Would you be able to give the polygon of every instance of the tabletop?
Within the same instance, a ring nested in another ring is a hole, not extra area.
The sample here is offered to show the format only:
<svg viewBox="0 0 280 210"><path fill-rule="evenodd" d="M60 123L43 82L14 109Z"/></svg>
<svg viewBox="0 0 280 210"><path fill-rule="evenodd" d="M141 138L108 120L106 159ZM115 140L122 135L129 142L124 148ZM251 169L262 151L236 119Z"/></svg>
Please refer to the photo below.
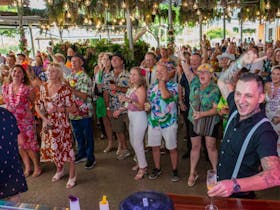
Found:
<svg viewBox="0 0 280 210"><path fill-rule="evenodd" d="M247 199L223 198L213 198L213 204L217 206L219 210L229 210L227 209L234 210L266 210L264 209L271 210L279 210L280 208L280 201L270 200ZM185 210L189 209L193 210L204 209L205 207L206 206L210 204L210 199L207 197L191 195L184 195L170 194L169 192L168 196L173 200L174 204L175 210Z"/></svg>

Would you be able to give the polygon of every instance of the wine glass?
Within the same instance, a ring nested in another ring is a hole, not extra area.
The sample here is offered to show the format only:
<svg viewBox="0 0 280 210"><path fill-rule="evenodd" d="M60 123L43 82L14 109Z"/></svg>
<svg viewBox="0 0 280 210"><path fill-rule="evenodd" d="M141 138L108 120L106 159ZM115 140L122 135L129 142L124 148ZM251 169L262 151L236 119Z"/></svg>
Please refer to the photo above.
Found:
<svg viewBox="0 0 280 210"><path fill-rule="evenodd" d="M207 185L207 189L210 190L217 184L217 175L215 170L208 170L207 173L207 179L206 181ZM205 208L205 210L218 210L217 206L213 205L212 197L210 197L210 205L207 205Z"/></svg>

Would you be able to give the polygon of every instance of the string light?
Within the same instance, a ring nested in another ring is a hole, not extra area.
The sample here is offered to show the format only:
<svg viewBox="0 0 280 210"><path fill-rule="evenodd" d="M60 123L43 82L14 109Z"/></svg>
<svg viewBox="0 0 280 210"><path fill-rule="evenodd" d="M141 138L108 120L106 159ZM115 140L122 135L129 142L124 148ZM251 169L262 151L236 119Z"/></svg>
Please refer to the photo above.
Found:
<svg viewBox="0 0 280 210"><path fill-rule="evenodd" d="M67 18L71 18L71 13L68 11L67 10L66 16Z"/></svg>
<svg viewBox="0 0 280 210"><path fill-rule="evenodd" d="M126 8L126 6L125 2L123 2L121 7L124 9Z"/></svg>
<svg viewBox="0 0 280 210"><path fill-rule="evenodd" d="M64 9L67 10L69 9L69 7L67 3L64 4Z"/></svg>
<svg viewBox="0 0 280 210"><path fill-rule="evenodd" d="M91 2L90 0L86 0L85 3L86 6L90 6Z"/></svg>
<svg viewBox="0 0 280 210"><path fill-rule="evenodd" d="M278 8L277 11L276 16L279 17L280 17L280 8Z"/></svg>
<svg viewBox="0 0 280 210"><path fill-rule="evenodd" d="M193 9L196 9L194 10L198 9L198 5L196 1L193 6Z"/></svg>
<svg viewBox="0 0 280 210"><path fill-rule="evenodd" d="M270 4L270 1L267 1L267 5L266 3L265 7L268 11L271 7Z"/></svg>

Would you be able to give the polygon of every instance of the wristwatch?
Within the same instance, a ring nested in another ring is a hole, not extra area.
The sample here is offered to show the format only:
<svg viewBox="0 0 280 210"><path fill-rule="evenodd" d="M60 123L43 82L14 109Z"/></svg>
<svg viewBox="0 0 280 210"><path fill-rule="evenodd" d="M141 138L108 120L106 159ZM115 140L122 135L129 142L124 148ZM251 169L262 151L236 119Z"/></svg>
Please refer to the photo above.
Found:
<svg viewBox="0 0 280 210"><path fill-rule="evenodd" d="M239 184L236 179L237 178L234 178L232 179L233 183L233 193L237 193L241 191L241 188Z"/></svg>

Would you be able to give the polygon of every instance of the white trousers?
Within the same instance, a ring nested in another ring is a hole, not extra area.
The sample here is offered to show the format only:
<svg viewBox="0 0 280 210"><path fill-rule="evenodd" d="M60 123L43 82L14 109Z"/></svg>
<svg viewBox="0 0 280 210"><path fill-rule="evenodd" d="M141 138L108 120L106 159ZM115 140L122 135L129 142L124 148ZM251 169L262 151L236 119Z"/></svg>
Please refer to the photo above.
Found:
<svg viewBox="0 0 280 210"><path fill-rule="evenodd" d="M147 115L145 111L128 111L129 125L129 130L130 142L135 152L137 159L139 167L139 168L143 168L147 167L147 163L145 155L144 146L144 136L146 131L147 125Z"/></svg>

